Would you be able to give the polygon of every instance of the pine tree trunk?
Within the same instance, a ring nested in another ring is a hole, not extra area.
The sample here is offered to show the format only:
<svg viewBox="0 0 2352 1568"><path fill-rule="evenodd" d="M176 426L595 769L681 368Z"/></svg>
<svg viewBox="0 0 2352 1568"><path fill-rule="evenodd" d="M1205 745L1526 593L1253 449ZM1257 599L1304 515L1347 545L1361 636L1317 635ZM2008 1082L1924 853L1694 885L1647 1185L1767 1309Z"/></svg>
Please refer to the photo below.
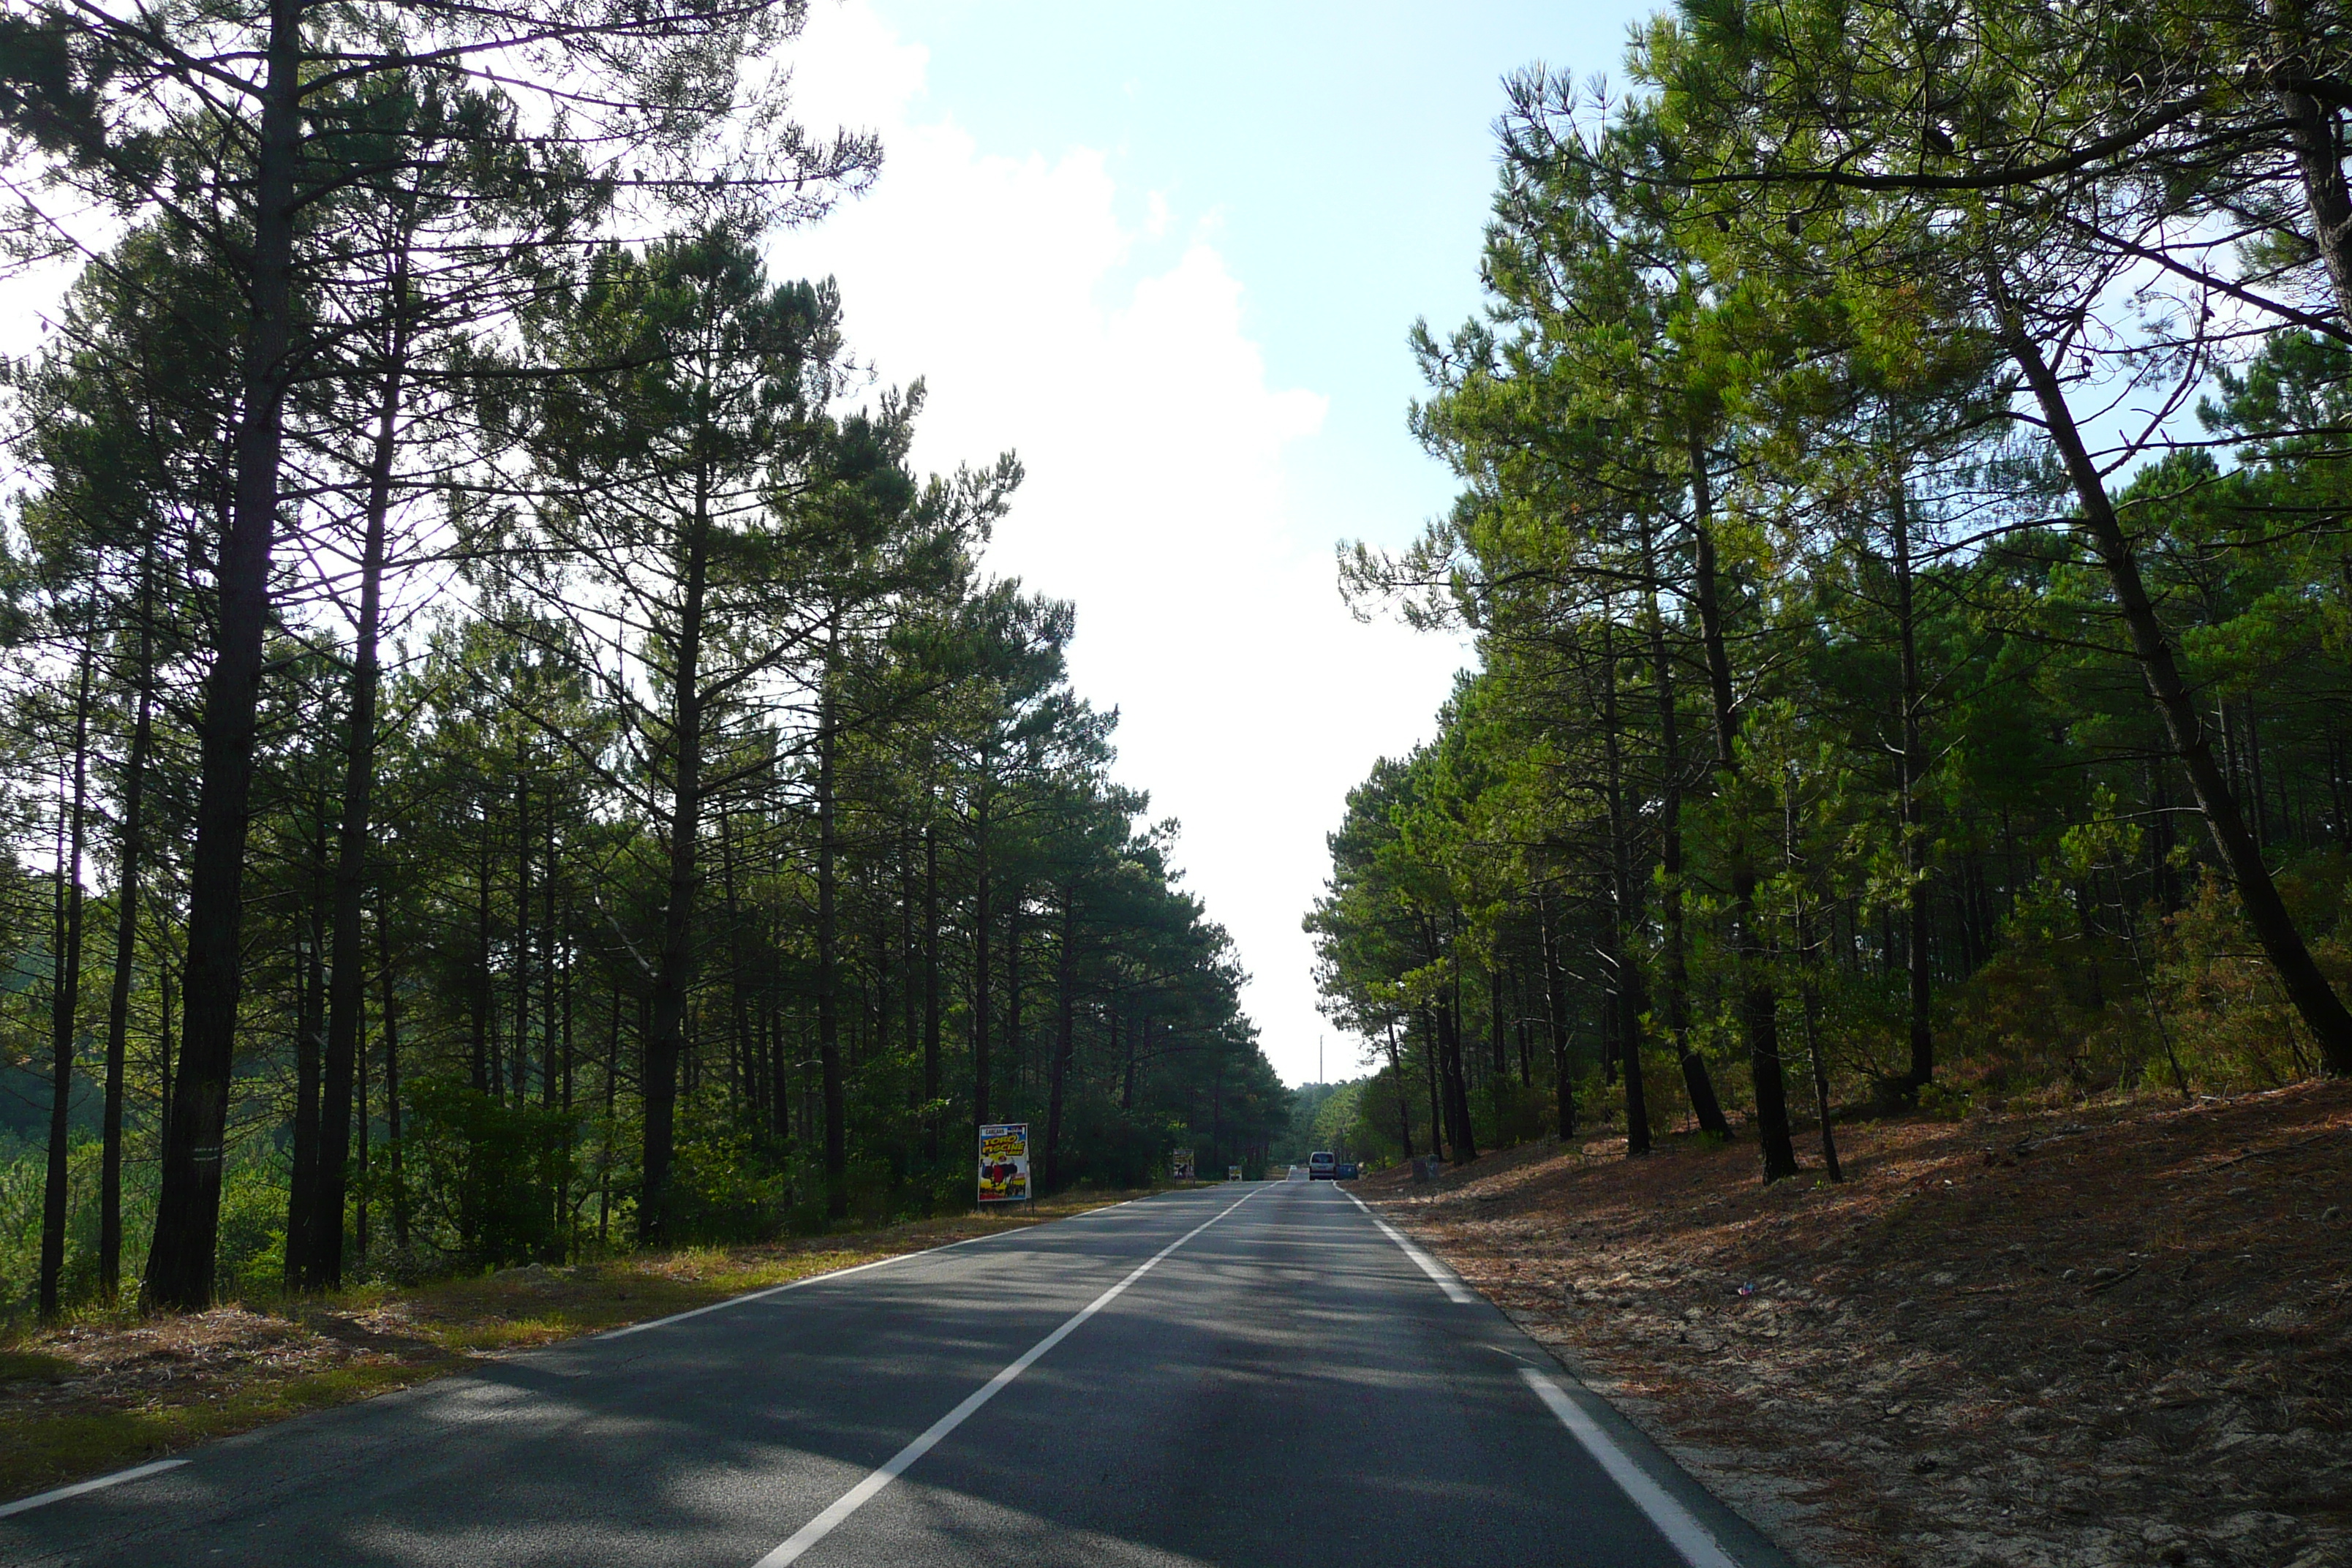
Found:
<svg viewBox="0 0 2352 1568"><path fill-rule="evenodd" d="M1139 1064L1138 1038L1145 1025L1145 1019L1130 1019L1128 1024L1126 1034L1126 1050L1122 1074L1120 1105L1122 1112L1132 1111Z"/></svg>
<svg viewBox="0 0 2352 1568"><path fill-rule="evenodd" d="M175 1055L172 1020L175 1017L173 971L167 955L158 964L158 1029L159 1122L156 1140L158 1154L169 1145L171 1109L173 1105Z"/></svg>
<svg viewBox="0 0 2352 1568"><path fill-rule="evenodd" d="M563 1062L561 1028L565 1003L562 977L564 952L563 935L558 921L557 881L559 840L551 790L541 820L541 933L543 958L541 1009L541 1108L552 1109L558 1102Z"/></svg>
<svg viewBox="0 0 2352 1568"><path fill-rule="evenodd" d="M1410 1095L1407 1088L1401 1051L1396 1036L1395 1021L1391 1017L1386 1027L1387 1052L1391 1072L1395 1085L1402 1158L1408 1163L1415 1157L1410 1111Z"/></svg>
<svg viewBox="0 0 2352 1568"><path fill-rule="evenodd" d="M1798 964L1801 974L1801 998L1824 1165L1831 1181L1843 1182L1834 1135L1826 1058L1821 1034L1819 986L1816 982L1818 954L1811 921L1810 900L1801 888L1798 889L1795 921ZM1792 787L1784 796L1784 864L1792 873L1801 866L1801 841L1796 794Z"/></svg>
<svg viewBox="0 0 2352 1568"><path fill-rule="evenodd" d="M320 1070L324 1027L324 973L326 821L320 799L309 856L310 886L304 911L308 941L297 944L298 996L296 1038L296 1097L291 1134L290 1176L282 1277L288 1289L298 1291L310 1288L307 1262L315 1255L320 1176Z"/></svg>
<svg viewBox="0 0 2352 1568"><path fill-rule="evenodd" d="M1743 717L1734 695L1717 579L1712 524L1711 489L1703 445L1695 427L1690 432L1694 548L1694 598L1700 620L1715 719L1717 770L1735 798L1726 804L1731 840L1727 848L1738 968L1739 1009L1751 1069L1763 1179L1769 1183L1798 1173L1787 1110L1785 1081L1780 1047L1776 996L1758 925L1757 880L1745 803L1738 797L1741 784L1737 742Z"/></svg>
<svg viewBox="0 0 2352 1568"><path fill-rule="evenodd" d="M1543 963L1547 1021L1554 1077L1556 1133L1563 1142L1578 1136L1578 1120L1569 1050L1568 1003L1565 974L1559 960L1559 938L1549 894L1538 894L1538 933Z"/></svg>
<svg viewBox="0 0 2352 1568"><path fill-rule="evenodd" d="M923 902L923 1080L926 1103L933 1108L926 1118L926 1157L935 1166L940 1158L940 1118L937 1108L942 1093L941 1030L942 1016L939 940L939 871L937 837L934 825L927 820L923 831L925 870Z"/></svg>
<svg viewBox="0 0 2352 1568"><path fill-rule="evenodd" d="M382 1022L384 1058L384 1094L388 1133L393 1234L395 1247L405 1248L409 1244L409 1208L404 1179L400 1065L394 977L391 953L388 910L380 902L376 920L377 962L382 994Z"/></svg>
<svg viewBox="0 0 2352 1568"><path fill-rule="evenodd" d="M1020 963L1022 952L1022 918L1026 888L1015 885L1006 901L1005 941L1006 1027L1003 1042L1012 1069L1013 1089L1019 1104L1025 1088L1022 1008L1023 994Z"/></svg>
<svg viewBox="0 0 2352 1568"><path fill-rule="evenodd" d="M1520 1086L1523 1090L1532 1089L1533 1084L1531 1037L1532 1018L1528 1005L1528 978L1525 964L1521 963L1514 967L1513 985L1517 1012L1515 1027L1515 1037L1518 1063Z"/></svg>
<svg viewBox="0 0 2352 1568"><path fill-rule="evenodd" d="M600 1245L609 1244L613 1197L612 1177L615 1148L618 1070L622 1028L622 988L616 977L613 988L606 1052L604 1066L603 1097L598 1163L598 1238ZM782 1049L779 1044L776 1119L779 1137L786 1132L788 1110L782 1074Z"/></svg>
<svg viewBox="0 0 2352 1568"><path fill-rule="evenodd" d="M542 815L541 937L543 958L541 1023L541 1110L554 1110L560 1099L569 1108L569 979L562 932L557 919L558 841L552 789ZM560 1144L551 1143L546 1157L553 1167L546 1173L545 1183L550 1224L542 1260L559 1266L566 1261L569 1250L568 1213L572 1126L569 1117L561 1121Z"/></svg>
<svg viewBox="0 0 2352 1568"><path fill-rule="evenodd" d="M1610 951L1604 956L1612 976L1614 1009L1623 1077L1629 1159L1646 1155L1652 1147L1641 1051L1643 990L1637 961L1630 943L1640 919L1632 870L1631 824L1624 786L1616 683L1616 656L1609 608L1604 605L1601 627L1601 721L1605 800L1609 836L1611 907L1607 928Z"/></svg>
<svg viewBox="0 0 2352 1568"><path fill-rule="evenodd" d="M152 715L154 678L152 646L154 551L151 542L143 558L142 573L136 708L132 737L122 785L123 816L120 837L115 941L110 997L102 1131L100 1208L100 1282L103 1300L111 1304L119 1295L122 1238L121 1206L122 1131L129 1012L134 967L143 847L146 775L152 742Z"/></svg>
<svg viewBox="0 0 2352 1568"><path fill-rule="evenodd" d="M1451 1128L1440 1086L1439 1062L1441 1054L1437 1019L1439 1008L1423 1005L1423 1058L1430 1111L1431 1146L1433 1157L1445 1159Z"/></svg>
<svg viewBox="0 0 2352 1568"><path fill-rule="evenodd" d="M1892 504L1892 533L1900 663L1899 824L1906 883L1905 945L1907 977L1909 1065L1902 1087L1914 1095L1932 1081L1934 1071L1932 1021L1932 978L1929 967L1930 902L1927 874L1927 845L1924 824L1925 753L1922 748L1920 713L1924 692L1917 652L1914 577L1907 489L1898 484Z"/></svg>
<svg viewBox="0 0 2352 1568"><path fill-rule="evenodd" d="M817 798L818 832L817 986L820 1063L824 1121L824 1162L828 1216L838 1221L848 1214L845 1142L845 1099L838 1028L838 953L835 771L835 719L832 652L829 648L819 718Z"/></svg>
<svg viewBox="0 0 2352 1568"><path fill-rule="evenodd" d="M1449 982L1447 994L1437 1005L1440 1069L1453 1162L1459 1163L1477 1159L1477 1150L1472 1121L1463 1055L1459 1013L1459 978L1457 970Z"/></svg>
<svg viewBox="0 0 2352 1568"><path fill-rule="evenodd" d="M898 856L899 922L898 938L898 960L900 973L898 999L901 1009L901 1026L908 1053L920 1058L924 1038L920 1011L919 985L923 971L921 950L916 936L918 898L915 884L913 836L909 825L902 824L898 835ZM925 1093L921 1079L911 1079L908 1092L911 1108L919 1108Z"/></svg>
<svg viewBox="0 0 2352 1568"><path fill-rule="evenodd" d="M742 913L737 888L737 858L731 826L733 813L721 809L719 819L722 901L728 955L730 1047L737 1094L756 1109L759 1098L755 1047L751 1044Z"/></svg>
<svg viewBox="0 0 2352 1568"><path fill-rule="evenodd" d="M2101 561L2126 626L2146 686L2163 717L2170 746L2186 773L2217 851L2237 886L2242 906L2285 993L2318 1045L2324 1071L2332 1076L2352 1076L2352 1016L2318 967L2277 889L2209 743L2194 696L2181 675L2169 640L2142 580L2134 550L2109 501L2102 478L2084 444L2060 384L1995 277L1990 279L2000 315L2004 345L2021 368L2042 409L2047 429L2067 468L2083 514L2079 525Z"/></svg>
<svg viewBox="0 0 2352 1568"><path fill-rule="evenodd" d="M502 1079L490 1058L489 1033L492 1005L491 931L491 816L486 788L480 797L480 838L477 858L476 940L470 1002L469 1034L472 1088L478 1093L491 1094Z"/></svg>
<svg viewBox="0 0 2352 1568"><path fill-rule="evenodd" d="M364 1259L371 1246L368 1173L370 1154L370 1089L367 1054L363 1047L354 1052L354 1110L352 1123L356 1135L352 1163L357 1181L354 1195L354 1237L358 1255Z"/></svg>
<svg viewBox="0 0 2352 1568"><path fill-rule="evenodd" d="M574 1035L576 945L571 938L573 910L567 891L563 912L564 943L562 984L562 1064L561 1109L564 1111L562 1159L559 1173L558 1212L562 1227L563 1262L578 1259L578 1214L572 1194L579 1136L578 1119L573 1114L577 1058Z"/></svg>
<svg viewBox="0 0 2352 1568"><path fill-rule="evenodd" d="M53 966L51 1009L52 1088L37 1290L37 1310L43 1321L56 1321L61 1310L61 1287L68 1205L68 1142L70 1099L78 1024L85 898L80 880L86 830L89 722L94 648L86 639L79 662L74 736L72 779L63 850L58 861L58 938Z"/></svg>
<svg viewBox="0 0 2352 1568"><path fill-rule="evenodd" d="M661 1245L668 1239L669 1179L674 1150L675 1120L687 1005L694 964L693 925L695 901L699 883L698 835L702 813L701 783L703 707L699 663L704 625L709 523L707 497L698 487L683 548L684 595L677 635L671 741L674 761L667 897L642 1068L644 1106L639 1238L646 1245Z"/></svg>
<svg viewBox="0 0 2352 1568"><path fill-rule="evenodd" d="M990 1123L992 1068L989 1029L992 1006L991 930L992 922L988 806L984 783L974 817L975 872L971 1026L975 1127Z"/></svg>
<svg viewBox="0 0 2352 1568"><path fill-rule="evenodd" d="M1057 1001L1055 1053L1050 1071L1048 1112L1044 1162L1045 1191L1049 1194L1059 1187L1058 1154L1063 1120L1065 1081L1075 1043L1075 952L1076 938L1074 890L1066 889L1063 897L1063 925L1056 978Z"/></svg>
<svg viewBox="0 0 2352 1568"><path fill-rule="evenodd" d="M530 782L523 743L518 739L515 777L516 794L516 872L513 944L515 981L513 1043L509 1063L509 1086L512 1102L518 1109L527 1105L532 991L531 874L532 870Z"/></svg>
<svg viewBox="0 0 2352 1568"><path fill-rule="evenodd" d="M342 1216L346 1197L345 1163L351 1136L353 1067L359 1051L364 983L362 929L367 848L374 828L372 814L376 741L382 586L387 558L387 527L408 331L404 323L396 325L380 393L370 465L333 899L333 926L326 1046L322 1071L318 1182L302 1282L310 1289L339 1289L343 1276ZM394 296L404 293L404 264L395 275Z"/></svg>
<svg viewBox="0 0 2352 1568"><path fill-rule="evenodd" d="M2347 189L2336 110L2297 87L2281 87L2275 93L2289 145L2294 155L2311 224L2311 237L2326 268L2340 315L2352 321L2352 189ZM2303 52L2310 42L2313 25L2298 0L2271 0L2268 8L2283 48L2275 67L2293 76L2313 68Z"/></svg>
<svg viewBox="0 0 2352 1568"><path fill-rule="evenodd" d="M1504 983L1500 965L1491 965L1488 973L1489 1042L1493 1079L1497 1084L1507 1082L1508 1075L1508 1056L1504 1021Z"/></svg>
<svg viewBox="0 0 2352 1568"><path fill-rule="evenodd" d="M1644 617L1659 716L1661 782L1660 809L1661 913L1664 933L1663 964L1668 1029L1696 1121L1702 1132L1727 1139L1730 1130L1705 1060L1693 1045L1689 1020L1688 941L1685 913L1682 817L1685 763L1673 668L1656 595L1659 570L1648 516L1641 521L1646 585L1644 592Z"/></svg>
<svg viewBox="0 0 2352 1568"><path fill-rule="evenodd" d="M205 685L194 848L191 855L181 1060L163 1157L158 1209L142 1293L149 1303L163 1309L198 1310L212 1303L225 1138L241 995L243 886L278 489L284 403L290 374L295 173L300 154L299 93L303 0L271 0L259 132L252 149L247 325L240 377L231 521L218 554L215 657Z"/></svg>

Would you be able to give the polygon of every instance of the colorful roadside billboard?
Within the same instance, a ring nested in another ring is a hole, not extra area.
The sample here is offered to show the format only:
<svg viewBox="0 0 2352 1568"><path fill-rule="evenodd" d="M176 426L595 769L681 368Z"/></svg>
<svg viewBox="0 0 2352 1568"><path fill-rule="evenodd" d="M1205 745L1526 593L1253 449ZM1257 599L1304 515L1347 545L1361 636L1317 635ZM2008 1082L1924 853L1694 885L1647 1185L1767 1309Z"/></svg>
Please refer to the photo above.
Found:
<svg viewBox="0 0 2352 1568"><path fill-rule="evenodd" d="M1025 1201L1031 1197L1029 1128L1027 1123L985 1124L979 1129L979 1201L983 1205L995 1202Z"/></svg>
<svg viewBox="0 0 2352 1568"><path fill-rule="evenodd" d="M1195 1180L1193 1151L1190 1147L1174 1149L1171 1158L1171 1180L1181 1182Z"/></svg>

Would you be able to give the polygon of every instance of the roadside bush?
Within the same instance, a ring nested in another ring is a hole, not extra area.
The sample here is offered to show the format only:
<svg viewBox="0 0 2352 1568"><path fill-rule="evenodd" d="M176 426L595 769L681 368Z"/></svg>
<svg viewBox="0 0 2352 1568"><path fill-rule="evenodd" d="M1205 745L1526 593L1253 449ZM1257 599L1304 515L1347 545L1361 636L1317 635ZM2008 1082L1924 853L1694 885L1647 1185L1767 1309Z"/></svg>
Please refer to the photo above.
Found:
<svg viewBox="0 0 2352 1568"><path fill-rule="evenodd" d="M232 1168L224 1174L215 1255L216 1293L224 1297L273 1296L281 1290L284 1281L287 1189L273 1171L257 1163Z"/></svg>
<svg viewBox="0 0 2352 1568"><path fill-rule="evenodd" d="M1416 1110L1411 1078L1385 1066L1362 1083L1352 1102L1353 1118L1349 1130L1351 1148L1367 1163L1391 1164L1404 1156L1402 1138L1406 1119L1411 1119L1416 1153L1426 1153L1425 1100Z"/></svg>
<svg viewBox="0 0 2352 1568"><path fill-rule="evenodd" d="M500 1102L464 1083L445 1078L415 1080L407 1089L408 1110L401 1147L415 1239L441 1252L461 1267L508 1266L551 1256L560 1249L564 1228L556 1198L569 1174L576 1118L571 1112Z"/></svg>
<svg viewBox="0 0 2352 1568"><path fill-rule="evenodd" d="M1497 1078L1487 1082L1474 1098L1474 1127L1486 1146L1503 1147L1540 1137L1553 1124L1553 1097L1547 1087L1521 1084L1514 1078Z"/></svg>
<svg viewBox="0 0 2352 1568"><path fill-rule="evenodd" d="M669 1189L670 1220L676 1237L684 1242L720 1243L751 1241L774 1235L784 1224L791 1194L791 1183L764 1158L752 1133L740 1127L705 1124L697 1127L676 1146ZM822 1173L814 1180L822 1211Z"/></svg>
<svg viewBox="0 0 2352 1568"><path fill-rule="evenodd" d="M2309 1076L2316 1068L2315 1054L2246 925L2233 891L2210 874L2200 882L2193 900L2165 921L2157 970L2165 1026L2189 1088L2214 1090L2277 1087ZM2314 954L2341 992L2352 969L2340 931L2313 942ZM2282 878L2282 891L2306 910L2320 904L2331 914L2335 904L2305 878Z"/></svg>

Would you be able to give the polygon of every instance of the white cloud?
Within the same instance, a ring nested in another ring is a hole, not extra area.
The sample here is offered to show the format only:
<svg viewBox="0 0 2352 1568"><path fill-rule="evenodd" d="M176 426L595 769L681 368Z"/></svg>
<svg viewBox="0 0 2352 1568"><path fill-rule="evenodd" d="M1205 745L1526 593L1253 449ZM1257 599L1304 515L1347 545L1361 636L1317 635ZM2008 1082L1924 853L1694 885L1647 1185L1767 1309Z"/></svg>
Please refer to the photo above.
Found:
<svg viewBox="0 0 2352 1568"><path fill-rule="evenodd" d="M1192 885L1234 935L1255 979L1245 999L1276 1065L1293 1082L1313 1077L1318 1018L1299 921L1326 869L1322 837L1375 755L1410 745L1444 689L1448 659L1427 641L1350 621L1334 590L1330 542L1351 521L1327 517L1289 481L1290 465L1320 433L1328 400L1314 389L1275 387L1244 321L1245 289L1216 247L1216 214L1177 212L1163 193L1122 190L1105 153L1087 148L986 150L924 94L928 53L853 3L814 8L798 56L798 113L812 125L868 125L883 133L886 167L872 195L774 247L778 268L840 278L851 343L892 382L923 376L931 393L919 458L937 468L1017 449L1030 475L988 558L992 568L1078 605L1072 676L1083 695L1121 710L1119 774L1185 824L1180 856ZM1350 1051L1335 1037L1328 1068L1341 1077Z"/></svg>

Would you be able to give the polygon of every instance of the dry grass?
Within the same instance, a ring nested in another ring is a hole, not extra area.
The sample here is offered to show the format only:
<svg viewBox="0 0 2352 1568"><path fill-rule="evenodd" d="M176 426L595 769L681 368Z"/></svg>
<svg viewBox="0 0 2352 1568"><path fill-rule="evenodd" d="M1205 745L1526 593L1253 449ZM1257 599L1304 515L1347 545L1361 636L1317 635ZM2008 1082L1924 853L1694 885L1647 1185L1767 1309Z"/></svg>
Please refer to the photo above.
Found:
<svg viewBox="0 0 2352 1568"><path fill-rule="evenodd" d="M808 1276L1082 1212L1126 1194L1050 1199L1020 1215L979 1214L815 1239L627 1256L566 1268L533 1266L411 1288L371 1286L327 1296L226 1305L192 1315L93 1315L65 1326L0 1340L0 1501L134 1464L300 1412L369 1396L460 1370L473 1361L667 1314Z"/></svg>
<svg viewBox="0 0 2352 1568"><path fill-rule="evenodd" d="M1647 1161L1625 1162L1622 1144L1536 1145L1478 1162L1431 1189L1391 1172L1359 1187L1801 1552L1826 1563L1965 1568L2117 1563L2318 1568L2352 1560L2352 1085L2321 1084L2186 1108L2127 1102L2035 1114L1878 1122L1840 1129L1850 1183L1833 1187L1816 1174L1762 1188L1751 1148L1676 1140Z"/></svg>

